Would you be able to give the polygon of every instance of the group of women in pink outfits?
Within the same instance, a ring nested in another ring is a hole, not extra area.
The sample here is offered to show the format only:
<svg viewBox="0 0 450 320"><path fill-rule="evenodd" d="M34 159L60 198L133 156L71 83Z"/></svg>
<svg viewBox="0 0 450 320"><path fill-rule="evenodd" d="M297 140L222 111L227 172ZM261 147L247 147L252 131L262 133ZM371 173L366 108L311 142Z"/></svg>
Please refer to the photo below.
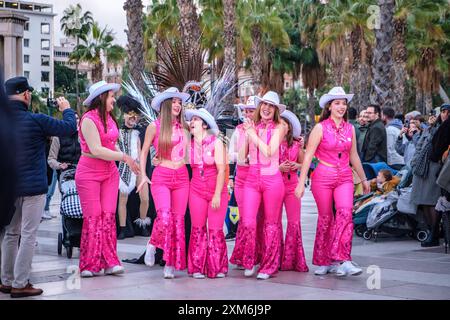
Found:
<svg viewBox="0 0 450 320"><path fill-rule="evenodd" d="M342 88L335 88L321 98L320 104L323 109L321 122L312 130L305 154L299 119L282 104L277 93L269 91L262 97L252 97L243 105L239 105L245 116L245 122L237 127L228 148L212 115L205 109L183 110L183 104L190 96L172 87L156 95L150 106L159 113L159 118L148 126L139 162L116 150L117 126L111 113L116 87L103 83L94 85L86 105L93 105L82 120L80 137L83 153L76 179L84 215L80 262L81 276L90 277L100 273L117 274L124 271L117 258L113 213L118 189L118 176L114 161L123 161L142 177L138 190L149 182L157 213L152 234L146 248L145 265L154 266L156 247L164 251L164 279L174 279L176 271L186 270L195 279L227 277L229 261L223 226L228 204L227 187L230 161L237 164L234 187L240 214L240 222L235 247L229 262L244 270L245 277L257 275L257 279L267 280L280 270L287 271L308 272L302 241L300 212L307 171L314 155L319 159L319 165L312 177L312 191L318 206L318 224L312 264L319 266L315 274L335 273L340 276L361 274L362 270L351 260L353 184L351 164L363 182L365 191L369 188L356 149L355 130L346 120L347 104L353 96L345 93ZM189 204L192 224L189 246L186 253L184 215ZM151 145L156 149L155 166L151 179L144 174ZM287 216L287 229L284 237L282 221L283 205ZM192 169L191 181L186 166L189 162Z"/></svg>

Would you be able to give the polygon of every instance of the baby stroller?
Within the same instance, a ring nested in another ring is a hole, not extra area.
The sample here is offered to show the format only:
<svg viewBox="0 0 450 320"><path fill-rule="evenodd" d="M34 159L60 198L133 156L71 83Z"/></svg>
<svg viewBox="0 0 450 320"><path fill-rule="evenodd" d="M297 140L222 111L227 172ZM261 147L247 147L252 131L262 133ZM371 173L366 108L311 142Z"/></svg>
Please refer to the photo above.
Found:
<svg viewBox="0 0 450 320"><path fill-rule="evenodd" d="M390 192L386 195L375 197L355 211L354 222L356 235L362 237L366 240L374 239L376 241L379 233L384 232L396 236L401 236L408 235L419 241L424 241L427 237L427 231L422 228L416 217L417 208L411 205L409 197L411 188L407 186L411 184L412 177L410 168L406 168L400 171L396 174L402 178L395 191ZM355 202L363 200L365 198L359 198ZM374 195L367 195L366 198Z"/></svg>
<svg viewBox="0 0 450 320"><path fill-rule="evenodd" d="M80 247L81 234L83 221L81 206L75 183L75 175L76 169L73 167L62 172L60 176L59 186L62 196L60 208L60 211L62 219L62 233L58 233L58 254L61 255L63 245L66 250L67 258L71 259L74 246L75 247Z"/></svg>

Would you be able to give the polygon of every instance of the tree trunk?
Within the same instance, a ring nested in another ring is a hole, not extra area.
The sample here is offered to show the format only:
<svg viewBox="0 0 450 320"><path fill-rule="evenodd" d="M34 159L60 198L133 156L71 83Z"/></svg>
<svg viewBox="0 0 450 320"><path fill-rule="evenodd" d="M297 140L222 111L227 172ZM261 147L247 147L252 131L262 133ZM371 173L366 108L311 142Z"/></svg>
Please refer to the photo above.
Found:
<svg viewBox="0 0 450 320"><path fill-rule="evenodd" d="M314 94L314 89L312 88L308 88L308 103L307 114L309 115L311 124L314 125L315 123L315 108L316 100Z"/></svg>
<svg viewBox="0 0 450 320"><path fill-rule="evenodd" d="M394 40L394 27L393 18L395 6L395 0L378 0L378 4L380 7L380 16L381 28L375 31L376 39L376 46L373 55L373 75L371 101L383 107L394 107L393 79L394 81L392 54L392 48Z"/></svg>
<svg viewBox="0 0 450 320"><path fill-rule="evenodd" d="M235 77L230 81L235 85L237 78L236 57L236 0L223 0L224 26L224 69L229 68L235 70ZM233 94L231 94L227 97L226 104L226 111L234 112L234 100L237 95L237 86Z"/></svg>
<svg viewBox="0 0 450 320"><path fill-rule="evenodd" d="M424 111L423 104L424 106L423 99L423 92L421 88L417 85L416 86L416 106L415 110L419 111L419 112L423 113Z"/></svg>
<svg viewBox="0 0 450 320"><path fill-rule="evenodd" d="M101 62L98 63L93 66L92 73L93 84L94 83L98 82L102 80L103 80L103 63Z"/></svg>
<svg viewBox="0 0 450 320"><path fill-rule="evenodd" d="M180 12L179 28L181 37L181 39L185 45L185 48L194 47L200 47L200 36L201 34L197 12L197 9L195 5L192 0L177 0L177 4Z"/></svg>
<svg viewBox="0 0 450 320"><path fill-rule="evenodd" d="M430 92L424 92L423 99L424 101L423 106L424 104L424 109L422 113L423 115L428 114L433 110L433 106L432 93Z"/></svg>
<svg viewBox="0 0 450 320"><path fill-rule="evenodd" d="M77 58L76 65L76 70L75 77L76 85L75 83L76 91L76 109L79 117L81 117L82 113L80 100L79 83L79 61ZM80 40L78 36L76 38L77 44L77 48L79 45Z"/></svg>
<svg viewBox="0 0 450 320"><path fill-rule="evenodd" d="M143 9L142 0L127 0L123 7L126 12L128 29L126 32L128 41L128 56L130 76L142 93L145 89L145 84L141 75L145 67L143 34Z"/></svg>
<svg viewBox="0 0 450 320"><path fill-rule="evenodd" d="M252 57L252 63L251 67L253 80L253 85L255 94L258 95L259 93L262 81L262 58L261 54L262 46L262 35L260 27L256 25L252 27L251 31L252 45L251 55Z"/></svg>
<svg viewBox="0 0 450 320"><path fill-rule="evenodd" d="M405 113L407 108L406 105L406 90L407 72L406 68L407 56L407 49L405 44L406 30L407 25L405 19L395 19L394 22L395 32L393 53L394 57L394 102L394 110L398 113Z"/></svg>

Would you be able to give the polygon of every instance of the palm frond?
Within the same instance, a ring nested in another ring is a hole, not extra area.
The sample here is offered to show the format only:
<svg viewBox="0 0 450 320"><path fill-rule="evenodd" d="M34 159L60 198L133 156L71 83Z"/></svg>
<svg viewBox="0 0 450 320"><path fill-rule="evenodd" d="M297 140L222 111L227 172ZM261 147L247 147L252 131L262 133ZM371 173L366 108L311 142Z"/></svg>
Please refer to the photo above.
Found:
<svg viewBox="0 0 450 320"><path fill-rule="evenodd" d="M128 93L137 101L140 103L140 110L145 119L149 124L156 120L157 116L155 112L151 107L150 102L149 104L150 98L154 98L154 91L149 89L148 92L147 94L140 91L140 90L135 83L135 81L130 77L128 82L123 81L123 86ZM149 88L149 83L148 85L146 81L147 88Z"/></svg>
<svg viewBox="0 0 450 320"><path fill-rule="evenodd" d="M205 106L205 110L206 109L216 118L226 109L227 99L231 94L235 94L234 93L238 83L233 80L235 77L236 69L232 67L225 67L222 71L218 79L216 81L211 91L211 87L207 88L206 90L208 94L209 98Z"/></svg>

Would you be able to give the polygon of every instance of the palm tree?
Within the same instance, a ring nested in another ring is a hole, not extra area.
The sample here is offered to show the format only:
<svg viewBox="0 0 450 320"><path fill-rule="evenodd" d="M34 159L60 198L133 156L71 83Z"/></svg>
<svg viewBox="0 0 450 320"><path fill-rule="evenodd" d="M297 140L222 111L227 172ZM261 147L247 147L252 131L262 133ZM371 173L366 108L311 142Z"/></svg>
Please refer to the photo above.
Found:
<svg viewBox="0 0 450 320"><path fill-rule="evenodd" d="M181 38L185 45L185 47L192 46L200 46L200 37L201 33L200 29L199 20L197 13L197 8L193 1L194 0L177 0L177 4L180 12L179 27Z"/></svg>
<svg viewBox="0 0 450 320"><path fill-rule="evenodd" d="M224 47L224 68L239 71L236 67L236 0L223 0L224 29L223 37ZM235 93L234 95L229 95L227 103L226 111L234 111L233 105ZM237 80L237 76L230 80L235 84Z"/></svg>
<svg viewBox="0 0 450 320"><path fill-rule="evenodd" d="M372 103L380 105L382 107L394 107L394 91L393 56L394 28L394 21L395 0L378 0L378 5L380 8L380 28L375 31L376 41L376 45L373 52L373 64L372 62L373 75L371 101Z"/></svg>
<svg viewBox="0 0 450 320"><path fill-rule="evenodd" d="M127 0L124 5L124 10L126 11L128 28L127 34L128 42L128 58L130 74L137 86L142 91L144 91L145 85L141 75L145 67L143 39L143 9L142 0Z"/></svg>
<svg viewBox="0 0 450 320"><path fill-rule="evenodd" d="M77 46L80 44L80 38L84 37L89 33L91 28L94 21L92 15L91 11L82 12L82 8L80 4L72 5L65 9L62 17L60 21L61 23L61 29L66 36L75 38ZM79 60L74 60L76 68L76 74L75 72L76 81L75 88L76 86L77 107L76 105L78 114L81 114L79 86L78 74L79 66Z"/></svg>
<svg viewBox="0 0 450 320"><path fill-rule="evenodd" d="M263 61L268 58L264 54L266 47L265 43L269 40L271 45L275 47L286 48L289 46L289 37L283 26L283 21L279 15L280 8L277 5L277 1L271 0L244 0L239 2L238 9L241 15L240 19L243 25L242 31L251 35L252 42L251 55L252 60L251 65L253 80L253 84L255 93L260 93L261 86L263 78Z"/></svg>
<svg viewBox="0 0 450 320"><path fill-rule="evenodd" d="M115 64L125 59L126 55L125 49L118 45L113 45L114 37L112 31L106 28L102 29L99 26L95 21L88 36L83 36L81 39L83 43L77 46L71 55L71 60L76 61L83 61L92 65L92 79L94 83L103 79L103 68L102 55L104 55L109 62Z"/></svg>
<svg viewBox="0 0 450 320"><path fill-rule="evenodd" d="M367 26L367 15L368 1L339 0L328 4L325 8L323 17L320 21L320 27L319 36L321 40L320 48L325 57L325 52L329 52L329 57L328 61L335 65L342 65L347 58L350 65L350 91L356 95L352 101L352 106L358 110L363 107L368 103L370 98L371 82L370 58L371 52L372 33ZM339 53L329 51L337 47L344 50ZM340 78L336 85L342 85L343 77ZM350 50L346 50L347 43ZM351 53L346 57L346 52ZM349 43L345 39L350 39Z"/></svg>

